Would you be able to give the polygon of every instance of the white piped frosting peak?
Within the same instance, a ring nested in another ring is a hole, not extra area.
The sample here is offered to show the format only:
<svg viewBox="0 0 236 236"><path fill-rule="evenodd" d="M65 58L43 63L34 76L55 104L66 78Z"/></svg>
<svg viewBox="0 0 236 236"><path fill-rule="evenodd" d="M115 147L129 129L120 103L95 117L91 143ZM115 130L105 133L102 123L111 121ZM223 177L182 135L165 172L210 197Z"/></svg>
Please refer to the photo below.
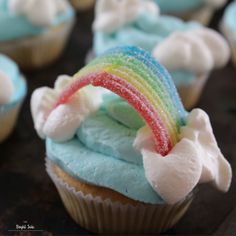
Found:
<svg viewBox="0 0 236 236"><path fill-rule="evenodd" d="M143 128L138 132L134 145L136 149L140 150L143 156L143 163L146 177L153 188L168 204L173 204L185 198L194 188L199 183L204 183L208 182L212 184L222 191L226 191L229 189L232 177L232 171L230 165L221 153L214 136L208 115L202 109L195 109L190 112L187 121L187 126L182 127L179 144L178 142L166 157L164 157L154 151L154 144L149 140L152 140L151 132L147 128Z"/></svg>
<svg viewBox="0 0 236 236"><path fill-rule="evenodd" d="M3 105L9 103L12 97L14 90L14 86L11 80L8 76L8 75L1 71L0 72L0 105Z"/></svg>
<svg viewBox="0 0 236 236"><path fill-rule="evenodd" d="M45 26L50 26L53 22L54 18L59 14L67 9L68 5L68 3L64 0L9 0L9 7L10 9L14 14L26 16L29 21L33 24L44 27Z"/></svg>
<svg viewBox="0 0 236 236"><path fill-rule="evenodd" d="M144 1L142 0L97 0L95 12L95 20L93 24L93 28L95 31L99 31L108 33L112 33L123 26L132 22L138 17L141 12L148 12L151 14L159 15L159 9L157 5L153 2L149 0Z"/></svg>
<svg viewBox="0 0 236 236"><path fill-rule="evenodd" d="M223 67L228 61L230 57L230 50L228 45L226 41L220 34L213 30L208 28L204 27L197 29L186 32L175 32L172 34L161 43L156 46L153 50L153 56L169 70L172 71L182 69L192 72L196 74L205 74L209 73L213 69Z"/></svg>
<svg viewBox="0 0 236 236"><path fill-rule="evenodd" d="M31 98L31 111L36 131L41 138L47 137L52 139L56 141L65 141L71 139L74 135L81 122L90 114L95 111L99 107L102 100L99 92L98 94L96 88L90 87L88 86L80 90L77 94L72 97L68 103L60 105L54 109L53 109L61 91L67 86L69 81L71 77L63 75L58 77L56 81L53 89L47 87L43 87L35 90Z"/></svg>

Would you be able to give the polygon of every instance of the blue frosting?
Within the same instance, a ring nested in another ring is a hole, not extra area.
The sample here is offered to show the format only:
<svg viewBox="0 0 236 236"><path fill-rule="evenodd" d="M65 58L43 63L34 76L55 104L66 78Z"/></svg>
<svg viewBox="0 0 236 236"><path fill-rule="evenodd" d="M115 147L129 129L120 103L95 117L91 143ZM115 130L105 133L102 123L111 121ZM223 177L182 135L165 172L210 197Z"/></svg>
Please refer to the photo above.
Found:
<svg viewBox="0 0 236 236"><path fill-rule="evenodd" d="M15 15L10 12L8 5L8 0L0 0L0 42L3 41L12 40L29 36L33 36L41 34L47 31L49 29L44 27L39 27L34 25L25 18L27 17ZM68 4L68 8L64 13L57 16L52 23L52 26L56 26L73 18L74 16L74 10Z"/></svg>
<svg viewBox="0 0 236 236"><path fill-rule="evenodd" d="M94 185L106 187L114 190L132 199L148 203L157 204L164 203L160 196L155 192L146 179L143 167L141 154L133 148L133 144L137 130L128 126L129 122L126 111L121 109L113 110L112 114L113 118L110 115L109 109L120 104L124 101L114 96L105 96L105 105L98 111L86 119L79 128L75 137L71 140L66 142L60 143L47 139L46 144L47 155L49 159L61 167L65 171L75 178ZM135 121L140 119L138 114L134 112L133 117ZM127 108L129 105L125 107L130 110L133 108ZM122 116L120 113L124 113ZM119 121L117 120L121 117Z"/></svg>
<svg viewBox="0 0 236 236"><path fill-rule="evenodd" d="M136 130L131 129L127 127L106 115L106 112L98 112L93 115L89 117L83 122L78 130L77 135L80 141L86 145L90 149L96 152L102 153L106 155L111 156L114 158L121 159L133 163L137 165L142 165L142 157L140 153L135 150L132 146L136 135ZM117 113L114 112L114 118Z"/></svg>
<svg viewBox="0 0 236 236"><path fill-rule="evenodd" d="M137 112L129 105L125 101L121 100L119 101L111 102L111 103L107 105L107 112L109 116L115 119L123 124L128 127L132 129L138 129L144 126L144 121L140 118L142 117L137 116Z"/></svg>
<svg viewBox="0 0 236 236"><path fill-rule="evenodd" d="M232 33L236 41L236 1L234 1L230 4L229 4L225 11L223 18L223 21L230 30Z"/></svg>
<svg viewBox="0 0 236 236"><path fill-rule="evenodd" d="M176 70L178 71L173 71L170 73L172 78L173 79L176 86L183 84L187 84L194 80L195 78L196 80L196 77L192 72L180 70Z"/></svg>
<svg viewBox="0 0 236 236"><path fill-rule="evenodd" d="M151 52L156 45L161 42L172 33L176 31L186 31L202 27L199 23L195 22L185 22L175 17L167 16L158 16L150 15L146 14L141 14L133 23L126 25L119 29L115 32L111 34L100 32L94 32L94 50L96 55L102 54L105 51L113 47L119 46L130 45L137 46L142 48L147 51Z"/></svg>
<svg viewBox="0 0 236 236"><path fill-rule="evenodd" d="M115 119L115 120L132 129L136 129L136 130L144 126L144 122L133 108L125 101L117 95L113 93L103 94L103 104L101 105L101 109L106 111L108 116ZM126 115L129 114L129 116Z"/></svg>
<svg viewBox="0 0 236 236"><path fill-rule="evenodd" d="M12 97L10 103L3 105L0 106L0 111L3 112L13 108L24 99L25 96L27 91L27 87L25 79L23 79L22 75L21 75L18 67L15 62L14 62L4 55L0 54L0 71L4 72L10 78L13 83L14 87L14 92Z"/></svg>
<svg viewBox="0 0 236 236"><path fill-rule="evenodd" d="M203 6L204 4L204 0L171 0L155 0L155 1L159 6L162 13L180 13L197 9Z"/></svg>
<svg viewBox="0 0 236 236"><path fill-rule="evenodd" d="M64 143L56 143L48 139L46 143L47 153L48 158L59 166L73 177L97 186L101 186L113 189L135 200L155 204L164 202L156 193L149 184L145 177L143 167L119 160L90 150L77 139L73 139Z"/></svg>

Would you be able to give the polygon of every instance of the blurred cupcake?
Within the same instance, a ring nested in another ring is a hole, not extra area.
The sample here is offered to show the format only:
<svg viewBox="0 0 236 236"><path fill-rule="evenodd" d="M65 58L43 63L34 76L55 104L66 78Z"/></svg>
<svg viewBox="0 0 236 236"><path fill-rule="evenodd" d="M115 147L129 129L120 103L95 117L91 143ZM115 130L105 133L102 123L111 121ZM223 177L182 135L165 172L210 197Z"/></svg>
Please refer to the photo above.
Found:
<svg viewBox="0 0 236 236"><path fill-rule="evenodd" d="M9 136L15 125L18 115L20 109L24 98L26 95L26 82L24 78L20 73L18 68L16 64L4 55L0 54L0 143L4 140Z"/></svg>
<svg viewBox="0 0 236 236"><path fill-rule="evenodd" d="M236 64L236 1L233 1L232 3L228 5L225 11L223 18L221 22L221 32L224 34L228 41L230 45L232 52L232 59L235 66Z"/></svg>
<svg viewBox="0 0 236 236"><path fill-rule="evenodd" d="M127 2L114 0L110 1L106 0L98 0L96 7L96 15L93 27L94 29L94 43L93 48L95 55L99 55L109 48L122 45L133 45L138 46L152 53L156 59L157 59L167 67L173 78L184 104L187 109L192 108L197 102L200 96L206 80L213 69L223 67L227 62L229 58L229 49L227 43L220 34L195 22L190 22L186 23L175 17L159 15L159 11L156 4L150 1L136 0L132 0L132 5ZM168 60L163 59L167 53ZM201 60L197 59L201 55Z"/></svg>
<svg viewBox="0 0 236 236"><path fill-rule="evenodd" d="M53 89L45 87L35 90L31 99L31 109L35 127L40 137L46 139L47 164L47 170L59 193L66 208L73 219L83 227L96 233L121 234L159 233L165 231L177 223L186 211L192 201L194 190L198 183L209 182L222 191L227 191L231 182L231 167L218 148L211 126L208 115L201 109L195 109L188 114L184 109L168 72L146 52L138 48L132 47L121 47L112 49L96 59L76 74L73 78L64 76L58 78Z"/></svg>
<svg viewBox="0 0 236 236"><path fill-rule="evenodd" d="M154 0L159 6L162 13L176 16L188 21L190 20L194 20L198 21L204 25L208 25L215 11L223 6L227 1L228 0L190 0L192 1L186 0L177 0L173 1L159 0Z"/></svg>
<svg viewBox="0 0 236 236"><path fill-rule="evenodd" d="M65 45L72 28L74 20L74 12L72 8L66 0L0 0L0 52L6 54L17 62L20 67L29 69L38 68L47 65L57 59L60 55Z"/></svg>
<svg viewBox="0 0 236 236"><path fill-rule="evenodd" d="M93 6L95 2L95 0L70 0L71 3L73 7L74 7L79 11L87 10Z"/></svg>
<svg viewBox="0 0 236 236"><path fill-rule="evenodd" d="M230 58L230 51L227 43L222 36L215 31L207 28L201 28L185 32L175 32L154 48L153 53L154 57L170 71L181 98L186 109L190 109L196 105L202 93L205 84L212 70L215 69L224 67Z"/></svg>

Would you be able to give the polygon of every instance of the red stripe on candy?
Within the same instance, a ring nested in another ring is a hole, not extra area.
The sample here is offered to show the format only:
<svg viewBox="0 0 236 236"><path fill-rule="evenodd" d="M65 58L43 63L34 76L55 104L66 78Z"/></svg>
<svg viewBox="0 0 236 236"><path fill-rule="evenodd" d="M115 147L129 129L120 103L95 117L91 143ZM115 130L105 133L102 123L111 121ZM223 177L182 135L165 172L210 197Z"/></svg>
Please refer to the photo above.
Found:
<svg viewBox="0 0 236 236"><path fill-rule="evenodd" d="M162 155L166 155L171 149L173 144L172 143L169 135L163 123L160 119L158 114L146 97L137 90L130 84L121 78L106 72L99 73L90 74L80 78L71 84L60 96L54 108L62 104L67 103L70 98L79 90L87 85L91 84L95 86L100 86L105 88L115 93L127 101L141 116L146 122L152 131L154 136L156 147L156 151Z"/></svg>

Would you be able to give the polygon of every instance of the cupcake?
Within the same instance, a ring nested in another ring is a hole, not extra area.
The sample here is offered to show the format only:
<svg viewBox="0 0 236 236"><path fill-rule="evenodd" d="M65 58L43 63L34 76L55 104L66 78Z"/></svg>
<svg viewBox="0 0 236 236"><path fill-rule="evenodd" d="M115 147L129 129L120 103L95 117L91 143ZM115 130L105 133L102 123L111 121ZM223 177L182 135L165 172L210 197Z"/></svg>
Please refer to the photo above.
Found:
<svg viewBox="0 0 236 236"><path fill-rule="evenodd" d="M221 22L221 32L224 34L228 41L230 45L232 52L232 60L235 66L236 64L236 23L235 25L236 19L236 1L234 1L228 5L225 11L223 18Z"/></svg>
<svg viewBox="0 0 236 236"><path fill-rule="evenodd" d="M224 67L229 60L230 56L230 50L227 43L223 37L215 31L207 28L202 28L186 32L175 32L154 48L153 53L154 57L167 68L170 72L186 109L190 109L196 105L202 93L203 89L212 70Z"/></svg>
<svg viewBox="0 0 236 236"><path fill-rule="evenodd" d="M24 78L20 73L17 65L11 60L4 55L0 54L0 143L4 140L9 136L15 125L18 115L20 109L24 98L26 94L26 82Z"/></svg>
<svg viewBox="0 0 236 236"><path fill-rule="evenodd" d="M96 17L93 25L94 33L94 43L93 48L95 55L99 55L109 48L117 46L131 45L138 46L148 51L168 69L171 74L179 92L185 107L189 109L196 105L210 72L214 69L222 67L229 61L229 48L227 43L223 37L214 30L204 27L198 23L194 22L190 22L186 23L177 18L169 16L159 15L159 11L156 5L151 1L134 0L132 5L125 1L109 1L109 6L106 0L98 0L96 7ZM168 60L164 59L166 53ZM202 60L198 60L199 56ZM178 47L182 48L180 51ZM121 13L123 17L120 17Z"/></svg>
<svg viewBox="0 0 236 236"><path fill-rule="evenodd" d="M71 3L73 7L79 11L87 10L93 6L95 2L95 0L70 0Z"/></svg>
<svg viewBox="0 0 236 236"><path fill-rule="evenodd" d="M114 234L121 233L125 234L158 233L165 231L174 225L183 216L195 195L194 190L198 183L209 182L221 191L227 191L231 181L231 168L218 147L211 126L208 115L201 109L195 109L188 113L184 109L170 76L164 67L155 60L147 53L139 48L126 46L112 49L96 59L77 73L74 77L62 76L58 78L53 89L46 87L38 88L33 94L31 100L31 109L35 127L40 137L45 139L47 156L46 163L48 173L55 185L68 212L75 221L83 227L93 232Z"/></svg>
<svg viewBox="0 0 236 236"><path fill-rule="evenodd" d="M57 59L60 55L65 45L72 28L74 20L74 12L72 8L66 0L0 0L0 52L7 55L17 62L20 67L28 69L38 68L47 65Z"/></svg>
<svg viewBox="0 0 236 236"><path fill-rule="evenodd" d="M222 7L226 4L227 0L190 0L192 1L186 0L177 0L173 1L159 0L154 0L158 5L160 8L162 13L167 14L174 15L188 21L189 20L195 20L200 22L204 25L208 25L215 11Z"/></svg>

